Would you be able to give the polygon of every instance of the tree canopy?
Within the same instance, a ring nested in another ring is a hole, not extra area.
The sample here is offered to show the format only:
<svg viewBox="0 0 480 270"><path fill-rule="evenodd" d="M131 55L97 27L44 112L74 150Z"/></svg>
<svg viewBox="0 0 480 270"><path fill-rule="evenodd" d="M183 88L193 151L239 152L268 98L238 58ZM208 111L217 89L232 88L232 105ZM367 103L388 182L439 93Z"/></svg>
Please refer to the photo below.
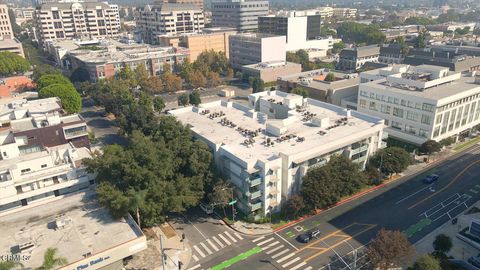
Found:
<svg viewBox="0 0 480 270"><path fill-rule="evenodd" d="M434 250L440 252L444 253L448 253L451 249L453 245L450 237L444 234L441 234L437 235L433 243L433 246Z"/></svg>
<svg viewBox="0 0 480 270"><path fill-rule="evenodd" d="M399 231L390 231L383 229L381 229L375 238L368 244L367 248L366 255L372 265L373 268L377 268L380 270L386 270L392 268L399 267L411 260L414 253L414 249L404 234Z"/></svg>
<svg viewBox="0 0 480 270"><path fill-rule="evenodd" d="M54 73L50 74L46 74L41 76L36 82L38 89L41 89L45 87L49 86L53 84L57 84L72 85L72 84L68 78L59 73Z"/></svg>
<svg viewBox="0 0 480 270"><path fill-rule="evenodd" d="M81 111L82 105L81 97L71 83L67 84L58 83L56 84L52 84L48 86L41 88L39 92L39 97L41 98L56 97L60 98L63 108L66 112L71 113L78 113Z"/></svg>
<svg viewBox="0 0 480 270"><path fill-rule="evenodd" d="M195 90L191 92L189 96L189 103L195 106L197 106L201 103L201 99L200 94L198 90Z"/></svg>
<svg viewBox="0 0 480 270"><path fill-rule="evenodd" d="M293 88L290 92L290 93L300 95L305 98L309 97L308 96L308 91L304 88L300 87L297 87Z"/></svg>
<svg viewBox="0 0 480 270"><path fill-rule="evenodd" d="M341 155L337 156L332 156L329 161L325 166L311 168L303 178L300 194L302 195L306 206L312 210L315 209L319 209L333 205L339 201L344 196L351 195L365 185L367 179L364 173L360 171L359 166L344 156Z"/></svg>
<svg viewBox="0 0 480 270"><path fill-rule="evenodd" d="M4 52L0 52L0 75L4 76L8 76L10 75L23 73L29 70L30 68L30 63L24 58L14 53L7 51L2 51Z"/></svg>
<svg viewBox="0 0 480 270"><path fill-rule="evenodd" d="M367 25L355 22L350 21L346 21L341 24L337 29L337 35L343 39L343 41L350 43L363 44L368 44L366 45L383 43L386 37L380 30L379 26L374 24L370 25Z"/></svg>
<svg viewBox="0 0 480 270"><path fill-rule="evenodd" d="M73 82L82 82L89 81L90 79L90 74L86 68L81 67L74 70L70 77L70 80Z"/></svg>
<svg viewBox="0 0 480 270"><path fill-rule="evenodd" d="M57 248L48 248L45 253L44 255L44 259L42 264L43 265L36 269L39 270L51 270L56 269L60 266L64 265L68 263L67 259L63 257L57 257L57 252L58 252Z"/></svg>
<svg viewBox="0 0 480 270"><path fill-rule="evenodd" d="M409 267L408 270L442 270L442 268L439 261L430 255L424 255L415 261L412 267Z"/></svg>
<svg viewBox="0 0 480 270"><path fill-rule="evenodd" d="M427 140L421 145L419 149L421 153L427 154L430 155L434 153L438 152L441 150L442 146L441 144L433 140Z"/></svg>
<svg viewBox="0 0 480 270"><path fill-rule="evenodd" d="M249 83L252 88L253 93L261 92L264 91L265 87L265 84L263 80L257 77L250 77L249 82Z"/></svg>
<svg viewBox="0 0 480 270"><path fill-rule="evenodd" d="M395 173L399 173L403 171L411 164L411 160L410 156L408 152L402 148L398 147L387 147L387 148L379 150L375 155L370 158L370 164L381 170L385 174L389 175Z"/></svg>
<svg viewBox="0 0 480 270"><path fill-rule="evenodd" d="M184 93L178 96L178 105L185 106L187 106L189 103L189 95L185 93Z"/></svg>
<svg viewBox="0 0 480 270"><path fill-rule="evenodd" d="M196 206L204 195L204 186L211 177L210 168L212 164L212 155L207 146L202 142L193 140L190 130L171 116L164 116L159 119L151 136L147 136L136 130L131 133L129 145L125 148L117 145L110 145L105 148L103 154L85 161L89 171L98 173L97 179L100 183L97 190L100 202L111 210L113 215L117 217L125 215L130 209L133 194L141 192L145 193L143 201L138 203L143 225L150 226L163 222L167 212L182 212L189 207Z"/></svg>

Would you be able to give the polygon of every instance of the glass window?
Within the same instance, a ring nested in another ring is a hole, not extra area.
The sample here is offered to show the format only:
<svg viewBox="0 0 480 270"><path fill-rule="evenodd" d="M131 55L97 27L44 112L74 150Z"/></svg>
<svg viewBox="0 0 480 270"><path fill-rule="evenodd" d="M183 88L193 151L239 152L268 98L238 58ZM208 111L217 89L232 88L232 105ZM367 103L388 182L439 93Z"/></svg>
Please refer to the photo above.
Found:
<svg viewBox="0 0 480 270"><path fill-rule="evenodd" d="M421 123L424 124L430 125L431 123L431 116L423 114L422 113Z"/></svg>
<svg viewBox="0 0 480 270"><path fill-rule="evenodd" d="M372 101L371 100L369 107L370 111L371 110L377 111L376 103Z"/></svg>
<svg viewBox="0 0 480 270"><path fill-rule="evenodd" d="M406 117L408 120L417 121L418 121L418 114L414 112L410 111L407 111L407 113Z"/></svg>
<svg viewBox="0 0 480 270"><path fill-rule="evenodd" d="M435 108L435 106L431 104L425 103L423 103L422 106L422 110L430 112L433 112Z"/></svg>
<svg viewBox="0 0 480 270"><path fill-rule="evenodd" d="M421 129L420 127L419 132L419 136L424 137L426 138L428 135L428 134L427 130Z"/></svg>
<svg viewBox="0 0 480 270"><path fill-rule="evenodd" d="M393 115L398 117L403 118L404 114L404 113L403 109L396 107L394 107L393 110Z"/></svg>

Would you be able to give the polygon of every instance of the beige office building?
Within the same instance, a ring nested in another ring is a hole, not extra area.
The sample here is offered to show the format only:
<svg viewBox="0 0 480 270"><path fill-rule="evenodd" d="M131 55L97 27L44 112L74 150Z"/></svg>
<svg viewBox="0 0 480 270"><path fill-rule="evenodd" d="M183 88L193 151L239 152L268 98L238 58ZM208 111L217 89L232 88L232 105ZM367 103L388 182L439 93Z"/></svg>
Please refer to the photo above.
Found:
<svg viewBox="0 0 480 270"><path fill-rule="evenodd" d="M0 39L7 38L12 38L14 37L13 33L8 12L8 8L7 5L1 4L0 5Z"/></svg>
<svg viewBox="0 0 480 270"><path fill-rule="evenodd" d="M202 0L163 0L163 3L167 3L182 4L191 4L195 5L199 7L203 10L204 8L204 1Z"/></svg>
<svg viewBox="0 0 480 270"><path fill-rule="evenodd" d="M81 38L113 38L118 36L120 25L120 19L117 5L111 5L105 2L77 2L73 3L50 3L44 4L37 8L36 13L36 21L40 39L43 43L50 40L59 40Z"/></svg>

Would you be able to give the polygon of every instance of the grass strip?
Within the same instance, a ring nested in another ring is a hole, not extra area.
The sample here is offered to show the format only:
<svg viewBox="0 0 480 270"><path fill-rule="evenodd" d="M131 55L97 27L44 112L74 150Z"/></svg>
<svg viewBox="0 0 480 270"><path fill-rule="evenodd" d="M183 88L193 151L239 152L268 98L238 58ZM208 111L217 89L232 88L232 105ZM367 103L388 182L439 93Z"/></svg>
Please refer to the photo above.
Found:
<svg viewBox="0 0 480 270"><path fill-rule="evenodd" d="M262 250L260 247L256 247L247 251L217 265L209 269L212 270L221 270L226 268L247 258L258 253L262 252Z"/></svg>
<svg viewBox="0 0 480 270"><path fill-rule="evenodd" d="M464 143L456 146L454 149L455 151L462 150L471 146L479 142L480 142L480 136L476 138L475 138Z"/></svg>

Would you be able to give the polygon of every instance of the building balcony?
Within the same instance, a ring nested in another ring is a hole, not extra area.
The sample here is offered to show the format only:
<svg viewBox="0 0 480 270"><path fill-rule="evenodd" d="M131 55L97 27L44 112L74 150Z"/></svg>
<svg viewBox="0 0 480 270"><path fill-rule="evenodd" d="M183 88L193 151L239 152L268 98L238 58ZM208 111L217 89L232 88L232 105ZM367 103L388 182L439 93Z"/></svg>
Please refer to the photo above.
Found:
<svg viewBox="0 0 480 270"><path fill-rule="evenodd" d="M351 155L354 155L365 151L368 150L369 146L370 145L367 144L363 145L357 148L351 150Z"/></svg>
<svg viewBox="0 0 480 270"><path fill-rule="evenodd" d="M19 179L15 179L15 184L24 184L30 182L48 178L68 173L72 170L72 166L68 163L69 164L65 164L40 170L27 173L23 174Z"/></svg>
<svg viewBox="0 0 480 270"><path fill-rule="evenodd" d="M271 177L270 175L269 182L274 184L275 183L279 182L281 180L277 177L279 176L273 175Z"/></svg>
<svg viewBox="0 0 480 270"><path fill-rule="evenodd" d="M256 199L260 197L262 195L261 190L257 190L259 191L249 192L248 192L245 194L249 197L250 197L251 200Z"/></svg>
<svg viewBox="0 0 480 270"><path fill-rule="evenodd" d="M277 195L279 192L279 190L275 187L271 187L269 193L271 195Z"/></svg>
<svg viewBox="0 0 480 270"><path fill-rule="evenodd" d="M249 179L248 182L250 183L250 187L254 187L260 185L262 183L262 179L259 177L254 179Z"/></svg>
<svg viewBox="0 0 480 270"><path fill-rule="evenodd" d="M260 201L261 202L254 203L250 203L249 205L252 212L262 208L262 202Z"/></svg>
<svg viewBox="0 0 480 270"><path fill-rule="evenodd" d="M365 161L367 160L367 156L366 155L361 157L360 157L356 159L352 160L352 162L360 163Z"/></svg>

